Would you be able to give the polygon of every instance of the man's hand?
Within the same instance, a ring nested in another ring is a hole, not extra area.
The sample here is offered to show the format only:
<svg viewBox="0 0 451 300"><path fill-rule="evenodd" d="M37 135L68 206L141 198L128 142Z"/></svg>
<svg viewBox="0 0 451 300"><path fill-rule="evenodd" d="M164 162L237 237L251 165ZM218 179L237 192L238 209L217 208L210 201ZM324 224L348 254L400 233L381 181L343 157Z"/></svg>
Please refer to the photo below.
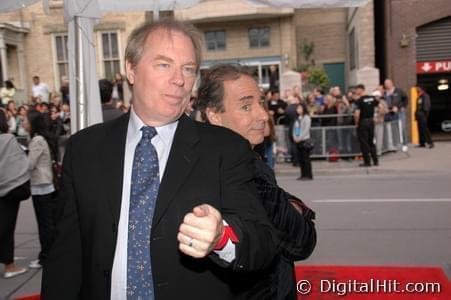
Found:
<svg viewBox="0 0 451 300"><path fill-rule="evenodd" d="M185 254L197 258L202 258L207 256L213 249L218 242L222 235L224 230L223 220L219 211L210 205L204 204L193 208L192 212L185 215L183 222L180 226L177 238L179 242L179 250Z"/></svg>

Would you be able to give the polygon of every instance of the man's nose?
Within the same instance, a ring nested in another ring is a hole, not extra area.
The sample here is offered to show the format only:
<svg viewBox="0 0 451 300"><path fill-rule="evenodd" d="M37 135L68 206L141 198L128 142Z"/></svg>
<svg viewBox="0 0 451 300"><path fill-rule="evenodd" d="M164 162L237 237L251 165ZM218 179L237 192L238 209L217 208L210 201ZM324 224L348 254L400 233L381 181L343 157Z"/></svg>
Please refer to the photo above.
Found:
<svg viewBox="0 0 451 300"><path fill-rule="evenodd" d="M171 83L176 85L179 86L183 86L184 84L184 76L181 68L175 68L173 74L172 73Z"/></svg>
<svg viewBox="0 0 451 300"><path fill-rule="evenodd" d="M262 105L258 105L257 112L258 119L266 122L267 121L269 120L269 116L268 113Z"/></svg>

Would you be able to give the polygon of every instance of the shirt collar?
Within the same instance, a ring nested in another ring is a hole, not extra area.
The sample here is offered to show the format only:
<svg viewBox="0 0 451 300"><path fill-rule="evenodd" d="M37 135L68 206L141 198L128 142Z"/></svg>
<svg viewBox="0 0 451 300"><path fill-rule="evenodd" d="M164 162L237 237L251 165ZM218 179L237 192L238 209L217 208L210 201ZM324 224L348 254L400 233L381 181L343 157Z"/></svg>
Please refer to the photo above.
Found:
<svg viewBox="0 0 451 300"><path fill-rule="evenodd" d="M141 139L142 134L141 129L143 126L147 126L139 117L134 111L133 106L131 106L130 112L130 116L128 128L127 135L130 139L130 141L137 139ZM166 146L170 145L175 133L178 123L178 119L177 121L162 126L156 127L157 135L160 139Z"/></svg>

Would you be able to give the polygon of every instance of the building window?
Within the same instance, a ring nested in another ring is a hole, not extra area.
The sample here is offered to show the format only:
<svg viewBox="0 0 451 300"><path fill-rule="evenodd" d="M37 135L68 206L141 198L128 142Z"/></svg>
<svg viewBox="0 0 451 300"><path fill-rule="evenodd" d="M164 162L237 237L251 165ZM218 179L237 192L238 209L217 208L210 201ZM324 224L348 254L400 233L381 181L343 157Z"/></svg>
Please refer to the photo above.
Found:
<svg viewBox="0 0 451 300"><path fill-rule="evenodd" d="M60 81L64 75L67 79L68 77L68 52L67 47L68 35L66 34L60 34L55 36L56 60L57 79Z"/></svg>
<svg viewBox="0 0 451 300"><path fill-rule="evenodd" d="M249 31L249 40L250 48L258 48L269 47L270 45L270 28L268 27L261 27L257 28L250 28Z"/></svg>
<svg viewBox="0 0 451 300"><path fill-rule="evenodd" d="M349 53L350 57L349 58L350 62L349 62L351 71L357 67L358 50L358 46L355 34L355 30L354 28L350 31L349 36Z"/></svg>
<svg viewBox="0 0 451 300"><path fill-rule="evenodd" d="M113 79L115 73L120 73L120 60L119 49L118 36L117 32L104 32L101 34L102 44L102 58L104 70L104 77L109 79Z"/></svg>
<svg viewBox="0 0 451 300"><path fill-rule="evenodd" d="M225 31L207 31L205 33L206 47L208 51L225 50L226 45L225 38Z"/></svg>

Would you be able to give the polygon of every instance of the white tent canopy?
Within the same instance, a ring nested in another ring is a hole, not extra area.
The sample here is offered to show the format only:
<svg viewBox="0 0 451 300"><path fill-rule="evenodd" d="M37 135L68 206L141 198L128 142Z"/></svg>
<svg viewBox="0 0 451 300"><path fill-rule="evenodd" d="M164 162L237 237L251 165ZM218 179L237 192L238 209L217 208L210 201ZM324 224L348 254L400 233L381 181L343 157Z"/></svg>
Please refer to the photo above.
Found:
<svg viewBox="0 0 451 300"><path fill-rule="evenodd" d="M102 11L151 11L157 6L159 10L172 10L180 8L188 8L205 1L197 0L120 0L97 0L99 6ZM243 0L251 4L261 6L293 8L326 8L349 7L358 7L366 4L369 0Z"/></svg>
<svg viewBox="0 0 451 300"><path fill-rule="evenodd" d="M1 13L18 10L23 8L34 3L40 1L38 0L1 0L0 3L0 13Z"/></svg>
<svg viewBox="0 0 451 300"><path fill-rule="evenodd" d="M327 8L350 7L358 7L366 4L369 0L246 0L246 1L255 5L268 6L272 7L287 8L287 7L294 8Z"/></svg>

